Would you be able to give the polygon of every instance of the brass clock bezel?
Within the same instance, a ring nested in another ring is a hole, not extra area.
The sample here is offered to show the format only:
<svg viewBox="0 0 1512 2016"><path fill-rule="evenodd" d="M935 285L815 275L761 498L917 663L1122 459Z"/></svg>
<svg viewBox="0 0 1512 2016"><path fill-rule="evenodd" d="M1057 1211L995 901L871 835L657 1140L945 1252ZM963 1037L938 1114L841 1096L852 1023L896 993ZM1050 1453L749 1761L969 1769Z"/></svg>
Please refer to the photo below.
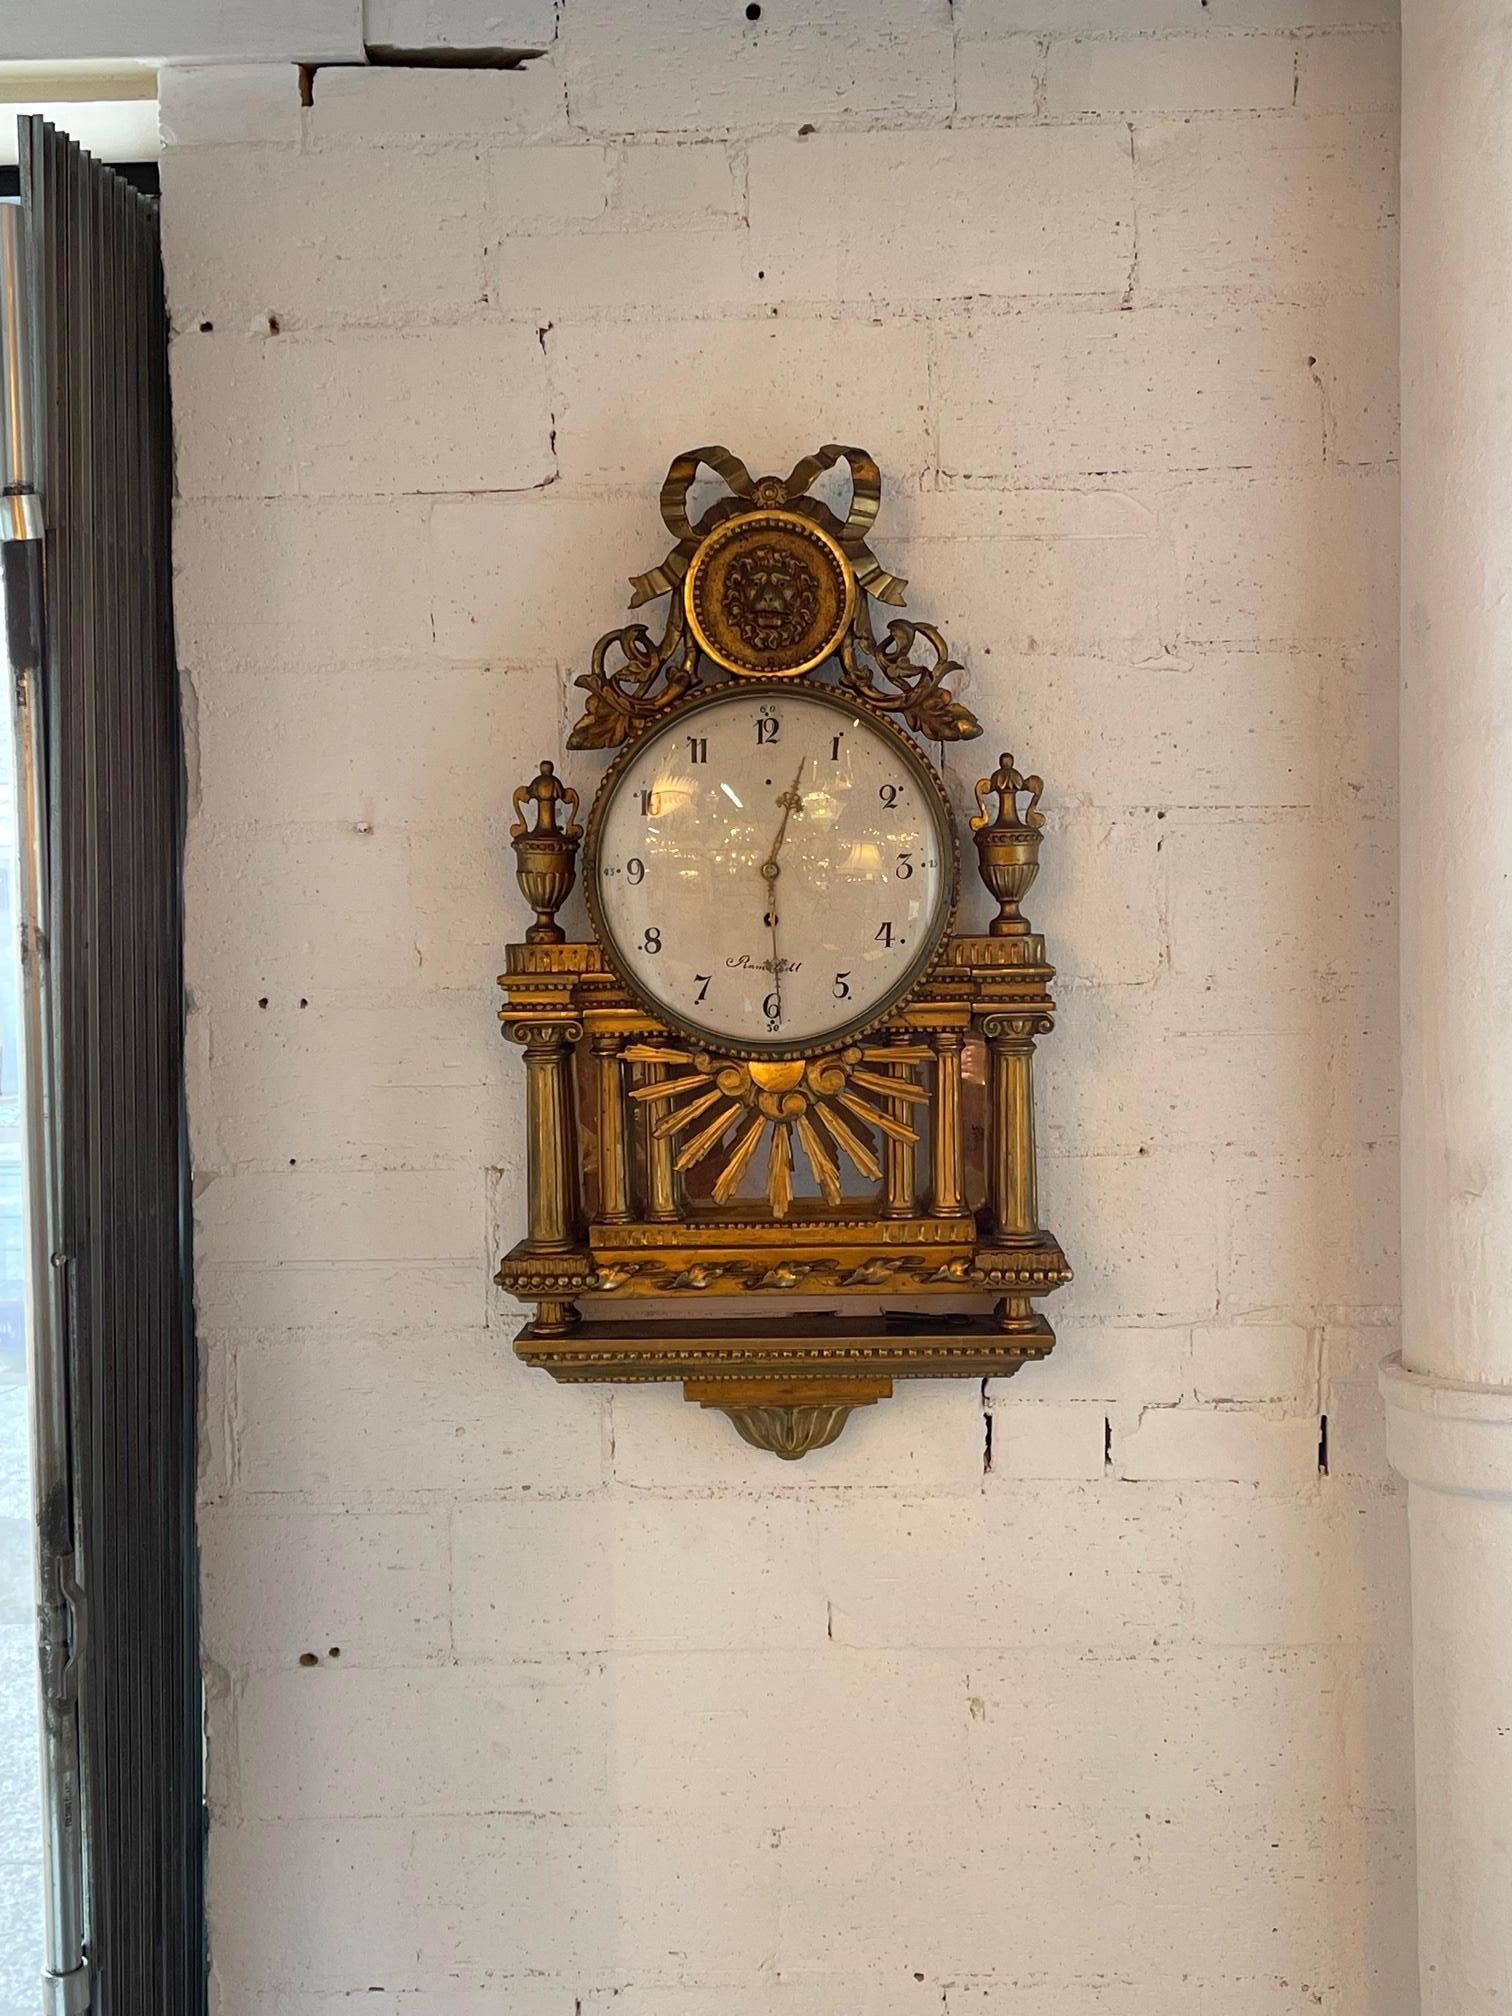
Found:
<svg viewBox="0 0 1512 2016"><path fill-rule="evenodd" d="M705 655L742 680L775 679L785 681L798 679L833 656L855 617L858 590L853 565L837 539L802 513L779 509L767 509L734 517L705 537L687 570L682 590L685 613L694 640ZM712 637L698 613L699 590L709 566L730 546L774 527L784 528L821 548L834 565L844 588L840 610L821 648L791 665L754 665Z"/></svg>
<svg viewBox="0 0 1512 2016"><path fill-rule="evenodd" d="M588 819L583 852L583 890L593 930L606 962L634 1001L649 1017L710 1053L744 1061L806 1059L828 1055L897 1017L927 982L948 946L958 910L960 850L953 812L942 778L920 745L896 723L844 692L809 680L780 676L770 680L749 677L691 694L665 712L621 748L597 785ZM630 763L647 741L699 712L750 697L753 690L768 683L777 693L811 698L854 721L863 721L890 740L932 798L945 869L944 896L919 959L897 991L852 1021L801 1042L742 1043L681 1016L643 987L624 960L604 908L599 878L598 846L607 811Z"/></svg>

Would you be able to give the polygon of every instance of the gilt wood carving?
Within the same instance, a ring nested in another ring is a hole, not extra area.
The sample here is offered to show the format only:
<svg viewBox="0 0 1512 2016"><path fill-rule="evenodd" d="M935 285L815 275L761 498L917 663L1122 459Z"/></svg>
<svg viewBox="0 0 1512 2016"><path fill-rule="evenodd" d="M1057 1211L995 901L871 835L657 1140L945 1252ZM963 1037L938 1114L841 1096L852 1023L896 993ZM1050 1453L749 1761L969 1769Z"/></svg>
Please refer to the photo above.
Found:
<svg viewBox="0 0 1512 2016"><path fill-rule="evenodd" d="M754 478L723 447L676 457L660 494L671 550L632 586L632 607L665 599L661 637L636 622L595 646L570 749L617 751L579 824L579 794L546 763L514 793L516 874L535 921L507 954L505 1032L523 1046L528 1116L528 1232L500 1265L499 1284L535 1308L515 1348L562 1381L682 1381L688 1399L727 1412L746 1441L789 1459L835 1440L853 1408L888 1397L897 1378L1004 1375L1050 1350L1054 1334L1034 1303L1071 1277L1056 1239L1038 1223L1032 1070L1035 1039L1052 1028L1051 966L1021 907L1039 869L1042 783L1005 756L976 786L975 864L999 911L982 934L956 930L960 853L947 792L921 744L970 740L981 726L950 689L956 666L938 630L894 617L879 636L871 605L901 605L905 583L882 568L867 543L882 498L878 467L861 449L828 445L782 478ZM580 852L593 935L574 943L555 920L578 874ZM809 492L837 465L851 477L845 516ZM702 468L726 491L694 521L687 502Z"/></svg>

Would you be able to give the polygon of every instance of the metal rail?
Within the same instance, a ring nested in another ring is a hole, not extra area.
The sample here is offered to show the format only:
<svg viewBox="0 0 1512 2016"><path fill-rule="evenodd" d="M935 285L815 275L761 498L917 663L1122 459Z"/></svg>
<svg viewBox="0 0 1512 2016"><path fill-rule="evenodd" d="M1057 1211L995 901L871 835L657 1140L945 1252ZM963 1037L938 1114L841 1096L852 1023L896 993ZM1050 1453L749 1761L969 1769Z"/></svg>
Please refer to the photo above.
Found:
<svg viewBox="0 0 1512 2016"><path fill-rule="evenodd" d="M49 952L44 751L40 707L43 666L43 515L37 490L32 388L34 366L20 209L10 203L0 206L0 460L4 474L0 528L17 799L21 1075L25 1163L27 1341L34 1476L34 1547L38 1640L44 1858L44 2005L50 2016L74 2016L89 2003L84 1916L84 1846L76 1676L83 1623L73 1529L63 1270L55 1264L57 1209L55 1061L51 1039L54 1010Z"/></svg>

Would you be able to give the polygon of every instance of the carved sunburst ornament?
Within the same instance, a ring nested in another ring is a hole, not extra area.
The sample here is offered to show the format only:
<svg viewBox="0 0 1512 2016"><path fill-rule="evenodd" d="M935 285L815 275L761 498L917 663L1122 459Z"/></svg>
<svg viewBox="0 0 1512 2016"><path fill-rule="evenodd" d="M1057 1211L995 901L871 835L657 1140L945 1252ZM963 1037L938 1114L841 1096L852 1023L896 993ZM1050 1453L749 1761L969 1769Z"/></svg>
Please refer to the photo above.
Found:
<svg viewBox="0 0 1512 2016"><path fill-rule="evenodd" d="M785 1218L792 1202L795 1141L829 1204L842 1200L842 1156L872 1183L883 1174L873 1134L915 1144L920 1137L902 1113L929 1100L916 1074L932 1055L926 1045L855 1046L816 1059L742 1062L719 1059L707 1052L647 1044L627 1048L627 1061L681 1067L680 1074L635 1089L630 1096L654 1110L653 1138L681 1142L673 1166L682 1173L709 1162L716 1168L711 1194L715 1202L729 1202L764 1146L766 1155L765 1190L774 1218Z"/></svg>

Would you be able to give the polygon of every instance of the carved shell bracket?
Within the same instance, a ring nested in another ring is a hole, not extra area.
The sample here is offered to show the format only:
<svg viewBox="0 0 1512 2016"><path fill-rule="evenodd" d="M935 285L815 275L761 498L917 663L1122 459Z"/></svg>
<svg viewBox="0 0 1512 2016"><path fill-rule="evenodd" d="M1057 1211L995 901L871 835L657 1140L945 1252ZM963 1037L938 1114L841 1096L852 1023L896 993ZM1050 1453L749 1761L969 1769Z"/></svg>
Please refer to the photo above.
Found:
<svg viewBox="0 0 1512 2016"><path fill-rule="evenodd" d="M685 1399L724 1412L747 1443L790 1462L836 1441L853 1410L890 1397L894 1388L891 1378L839 1380L828 1383L780 1381L688 1381L684 1387Z"/></svg>
<svg viewBox="0 0 1512 2016"><path fill-rule="evenodd" d="M841 683L868 706L896 716L924 740L967 740L982 732L975 716L950 692L949 677L961 669L932 625L892 619L880 638L872 625L871 602L902 606L906 582L882 568L867 542L881 502L881 473L863 449L830 443L798 462L788 476L752 478L744 462L722 446L693 449L674 458L660 492L661 515L674 543L660 564L632 579L632 609L665 596L669 604L659 640L643 622L610 631L594 646L590 671L575 681L587 696L568 742L572 749L611 748L626 742L700 681L707 658L742 677L790 677L833 659ZM819 477L842 462L851 477L851 496L844 518L809 490ZM692 520L688 500L701 468L721 480L727 492Z"/></svg>

